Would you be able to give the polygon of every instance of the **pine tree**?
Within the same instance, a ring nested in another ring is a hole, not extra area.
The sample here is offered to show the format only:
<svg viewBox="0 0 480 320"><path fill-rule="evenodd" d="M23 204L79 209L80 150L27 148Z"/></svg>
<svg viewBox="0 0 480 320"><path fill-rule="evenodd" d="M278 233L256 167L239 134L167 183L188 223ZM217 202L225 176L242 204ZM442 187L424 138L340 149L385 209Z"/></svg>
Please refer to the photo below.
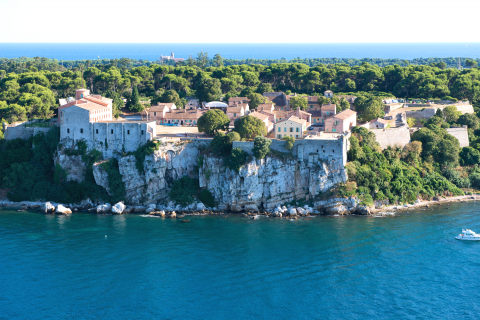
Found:
<svg viewBox="0 0 480 320"><path fill-rule="evenodd" d="M138 91L137 86L134 86L132 92L132 94L128 103L127 102L127 107L130 111L139 112L143 111L144 109L143 105L140 102L139 94Z"/></svg>

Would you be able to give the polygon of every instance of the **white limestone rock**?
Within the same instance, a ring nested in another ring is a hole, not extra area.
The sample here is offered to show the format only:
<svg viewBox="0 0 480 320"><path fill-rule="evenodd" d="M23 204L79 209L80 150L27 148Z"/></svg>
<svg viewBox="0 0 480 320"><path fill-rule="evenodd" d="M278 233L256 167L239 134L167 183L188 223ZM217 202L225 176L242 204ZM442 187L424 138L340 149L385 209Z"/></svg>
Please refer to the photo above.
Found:
<svg viewBox="0 0 480 320"><path fill-rule="evenodd" d="M109 213L111 209L111 205L109 203L105 203L107 204L99 205L97 207L97 213Z"/></svg>
<svg viewBox="0 0 480 320"><path fill-rule="evenodd" d="M204 204L200 202L196 204L196 210L201 211L201 210L205 210L206 208Z"/></svg>
<svg viewBox="0 0 480 320"><path fill-rule="evenodd" d="M292 208L289 209L288 212L290 216L296 216L297 214L297 213L296 209L292 207Z"/></svg>
<svg viewBox="0 0 480 320"><path fill-rule="evenodd" d="M41 212L42 211L46 213L53 212L55 211L55 206L50 203L51 202L46 202L46 204L45 202L41 208Z"/></svg>
<svg viewBox="0 0 480 320"><path fill-rule="evenodd" d="M56 213L65 214L70 214L72 213L71 209L67 208L64 206L60 204L59 204L56 209L55 211Z"/></svg>
<svg viewBox="0 0 480 320"><path fill-rule="evenodd" d="M123 202L117 202L111 209L112 213L117 214L122 214L126 208Z"/></svg>

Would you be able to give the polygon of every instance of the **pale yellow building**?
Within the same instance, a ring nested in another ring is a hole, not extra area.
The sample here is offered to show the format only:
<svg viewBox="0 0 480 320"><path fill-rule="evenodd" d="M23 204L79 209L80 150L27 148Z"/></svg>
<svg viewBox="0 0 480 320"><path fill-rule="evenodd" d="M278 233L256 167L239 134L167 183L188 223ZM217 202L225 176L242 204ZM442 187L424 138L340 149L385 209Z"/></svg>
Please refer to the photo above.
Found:
<svg viewBox="0 0 480 320"><path fill-rule="evenodd" d="M303 138L303 134L307 128L307 121L299 118L295 116L291 116L286 119L275 124L275 135L279 140L285 136L290 136L296 138Z"/></svg>

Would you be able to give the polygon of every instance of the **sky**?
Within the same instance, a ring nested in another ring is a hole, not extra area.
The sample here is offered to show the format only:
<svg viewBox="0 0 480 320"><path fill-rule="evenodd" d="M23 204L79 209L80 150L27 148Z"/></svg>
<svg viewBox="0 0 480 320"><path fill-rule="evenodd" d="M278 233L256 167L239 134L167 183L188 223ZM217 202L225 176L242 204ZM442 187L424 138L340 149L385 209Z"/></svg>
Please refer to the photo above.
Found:
<svg viewBox="0 0 480 320"><path fill-rule="evenodd" d="M470 0L447 1L443 0L405 0L401 1L367 0L306 1L262 0L223 1L217 0L150 0L125 1L121 0L88 0L76 1L54 0L0 0L0 42L49 43L242 43L350 43L393 42L480 42L480 20L478 16L480 1Z"/></svg>

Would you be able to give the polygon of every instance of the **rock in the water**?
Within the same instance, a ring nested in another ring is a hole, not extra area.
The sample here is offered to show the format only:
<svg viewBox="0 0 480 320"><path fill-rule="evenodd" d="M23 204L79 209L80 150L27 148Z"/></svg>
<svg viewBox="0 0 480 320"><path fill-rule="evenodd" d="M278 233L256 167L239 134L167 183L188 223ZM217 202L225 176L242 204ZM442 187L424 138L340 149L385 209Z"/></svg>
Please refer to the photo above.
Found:
<svg viewBox="0 0 480 320"><path fill-rule="evenodd" d="M72 213L71 209L67 208L64 206L60 204L59 204L56 209L55 211L56 213L65 214L70 214Z"/></svg>
<svg viewBox="0 0 480 320"><path fill-rule="evenodd" d="M170 217L175 218L176 216L176 212L174 211L172 211L170 215Z"/></svg>
<svg viewBox="0 0 480 320"><path fill-rule="evenodd" d="M41 210L45 212L45 213L54 212L55 210L55 206L50 203L51 202L46 202L41 208Z"/></svg>
<svg viewBox="0 0 480 320"><path fill-rule="evenodd" d="M155 212L155 208L147 208L145 212L147 213L145 214L151 214Z"/></svg>
<svg viewBox="0 0 480 320"><path fill-rule="evenodd" d="M117 214L122 214L125 209L125 207L124 203L120 202L118 202L118 203L114 205L111 209L112 213Z"/></svg>
<svg viewBox="0 0 480 320"><path fill-rule="evenodd" d="M292 207L292 208L289 209L288 212L290 216L296 216L297 214L297 213L296 209Z"/></svg>
<svg viewBox="0 0 480 320"><path fill-rule="evenodd" d="M108 203L105 204L97 206L97 213L106 213L110 212L111 208L111 205Z"/></svg>

